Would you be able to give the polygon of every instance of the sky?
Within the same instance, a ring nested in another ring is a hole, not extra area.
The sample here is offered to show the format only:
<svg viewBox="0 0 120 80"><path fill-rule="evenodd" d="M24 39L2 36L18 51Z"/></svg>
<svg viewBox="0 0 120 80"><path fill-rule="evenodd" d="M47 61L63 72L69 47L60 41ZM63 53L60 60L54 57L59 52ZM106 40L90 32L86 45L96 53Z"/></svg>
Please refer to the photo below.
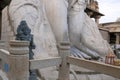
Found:
<svg viewBox="0 0 120 80"><path fill-rule="evenodd" d="M100 19L100 23L113 22L114 22L118 19L116 18L120 18L120 0L97 0L99 4L99 11L105 15L106 16L101 17Z"/></svg>

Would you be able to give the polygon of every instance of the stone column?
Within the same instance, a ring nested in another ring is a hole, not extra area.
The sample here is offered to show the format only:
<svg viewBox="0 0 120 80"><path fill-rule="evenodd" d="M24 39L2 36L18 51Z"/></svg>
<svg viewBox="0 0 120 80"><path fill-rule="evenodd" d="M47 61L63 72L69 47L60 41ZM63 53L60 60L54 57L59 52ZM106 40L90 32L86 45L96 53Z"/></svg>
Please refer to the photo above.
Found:
<svg viewBox="0 0 120 80"><path fill-rule="evenodd" d="M70 74L69 67L70 67L69 62L68 64L66 59L68 55L69 57L70 55L70 43L68 42L64 42L62 43L58 46L59 48L59 52L62 59L62 62L59 68L59 73L58 80L70 80L69 77L69 72Z"/></svg>
<svg viewBox="0 0 120 80"><path fill-rule="evenodd" d="M120 42L120 38L119 33L114 34L116 35L116 44L119 44Z"/></svg>
<svg viewBox="0 0 120 80"><path fill-rule="evenodd" d="M99 20L101 16L97 15L99 16L95 16L95 21L98 26L99 24Z"/></svg>
<svg viewBox="0 0 120 80"><path fill-rule="evenodd" d="M29 80L29 52L28 45L29 47L29 42L25 41L11 41L10 44L9 53L10 51L9 63L8 68L9 72L8 70L8 76L9 80Z"/></svg>

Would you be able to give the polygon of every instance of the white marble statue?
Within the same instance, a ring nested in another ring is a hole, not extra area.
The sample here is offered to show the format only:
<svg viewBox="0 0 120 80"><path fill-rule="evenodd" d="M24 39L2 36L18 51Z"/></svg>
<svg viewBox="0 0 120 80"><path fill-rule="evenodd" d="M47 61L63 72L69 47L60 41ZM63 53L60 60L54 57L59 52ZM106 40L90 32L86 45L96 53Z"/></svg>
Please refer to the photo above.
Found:
<svg viewBox="0 0 120 80"><path fill-rule="evenodd" d="M53 33L49 23L47 19L45 11L41 1L39 0L12 0L9 6L8 7L7 11L8 13L10 26L9 26L14 34L14 36L16 35L16 31L18 26L22 20L26 21L27 23L27 24L31 30L32 35L33 33L34 38L34 42L36 46L36 47L37 48L33 49L34 55L34 59L40 59L45 58L54 57L58 56L57 44ZM39 70L38 71L41 76L38 77L43 78L41 77L45 78L45 80L49 79L48 78L48 77L51 73L52 75L51 70L53 71L54 70L55 72L56 68L51 67L53 68L47 68ZM6 35L7 37L10 35ZM10 39L6 41L8 41L11 39L7 38ZM6 32L6 33L10 34L7 32ZM2 39L5 40L7 39ZM47 74L48 76L46 76Z"/></svg>
<svg viewBox="0 0 120 80"><path fill-rule="evenodd" d="M72 51L74 56L78 55L80 57L87 58L91 57L93 58L97 58L97 59L102 56L103 58L107 54L110 47L106 41L104 40L103 39L101 35L95 22L90 19L84 11L84 10L86 7L86 5L85 0L51 0L49 3L48 0L42 0L45 6L45 10L48 18L48 20L52 28L55 35L56 39L58 43L64 40L70 40L72 46L76 46L73 48L72 47L71 53ZM103 80L110 79L107 76L98 74L99 75L92 75L92 76L88 74L89 75L84 75L85 76L84 80L93 80L94 77L94 80L98 79L101 80L102 80L103 77ZM78 69L84 72L87 70L82 69ZM76 67L72 69L75 69L76 71ZM83 74L80 79L81 80L82 78ZM69 36L69 39L66 38ZM114 79L112 78L112 80L116 80ZM63 34L66 33L67 35ZM89 70L88 72L90 72ZM74 54L75 53L77 54Z"/></svg>
<svg viewBox="0 0 120 80"><path fill-rule="evenodd" d="M10 18L9 18L11 23L11 27L15 30L13 30L14 34L16 34L16 31L18 26L22 20L24 20L28 23L27 24L31 30L32 35L33 33L34 38L34 42L36 46L36 47L37 48L33 49L34 55L34 59L40 59L45 58L54 57L58 56L58 53L56 41L53 33L49 23L47 19L46 14L44 10L44 6L43 6L41 1L39 0L12 0L8 9L8 14ZM51 70L56 70L56 68L52 68L54 67L46 69L43 69L39 70L39 72L41 76L38 77L45 77L45 80L47 80L48 79L46 75L48 75L48 77L51 73L52 75Z"/></svg>
<svg viewBox="0 0 120 80"><path fill-rule="evenodd" d="M80 50L81 52L79 53L76 54L82 57L88 57L97 58L100 56L105 56L109 49L109 45L107 45L107 42L105 42L100 34L97 26L94 21L93 21L85 14L84 10L86 7L86 5L85 0L12 0L11 3L8 8L8 11L10 26L15 36L16 32L18 26L22 20L25 20L30 28L32 33L34 36L34 40L36 47L35 51L34 49L33 51L35 55L34 56L35 59L38 59L51 57L58 56L58 51L56 45L61 42L64 41L68 41L70 40L72 46L73 46L77 49L78 53ZM51 73L48 69L41 71L43 75L47 77L46 72L47 73L50 73L51 75L55 75L56 78L56 71L55 73ZM76 51L73 47L72 49ZM46 78L46 79L47 80L49 78Z"/></svg>
<svg viewBox="0 0 120 80"><path fill-rule="evenodd" d="M56 46L56 41L54 37L54 35L48 22L47 19L46 15L44 11L44 7L41 3L40 0L12 0L10 5L9 8L9 14L11 22L11 26L14 27L14 32L16 35L16 31L18 26L22 20L25 20L30 28L31 30L31 32L34 36L34 40L36 47L33 51L35 55L34 56L34 57L39 59L40 58L47 58L51 56L57 56L58 54Z"/></svg>
<svg viewBox="0 0 120 80"><path fill-rule="evenodd" d="M67 0L50 0L50 2L47 1L49 0L42 0L44 5L45 5L45 9L47 16L47 17L52 28L53 32L55 35L55 37L57 41L57 43L59 43L63 41L69 41L68 30L67 16L67 12L68 4Z"/></svg>
<svg viewBox="0 0 120 80"><path fill-rule="evenodd" d="M95 22L87 16L87 15L84 11L86 7L86 3L85 0L71 0L69 4L70 4L68 11L69 11L68 20L69 28L70 40L72 44L73 45L82 51L89 55L94 57L97 56L95 57L99 56L99 55L104 57L107 54L110 47L107 42L103 39Z"/></svg>
<svg viewBox="0 0 120 80"><path fill-rule="evenodd" d="M99 58L101 56L105 56L108 52L109 49L108 48L109 46L105 40L104 41L101 35L95 22L90 19L86 14L84 11L86 7L86 0L51 0L50 4L48 1L49 0L42 0L45 6L46 13L51 26L55 35L57 42L63 41L64 40L68 40L69 42L68 36L69 36L71 44L77 48L84 53L92 57L93 58Z"/></svg>

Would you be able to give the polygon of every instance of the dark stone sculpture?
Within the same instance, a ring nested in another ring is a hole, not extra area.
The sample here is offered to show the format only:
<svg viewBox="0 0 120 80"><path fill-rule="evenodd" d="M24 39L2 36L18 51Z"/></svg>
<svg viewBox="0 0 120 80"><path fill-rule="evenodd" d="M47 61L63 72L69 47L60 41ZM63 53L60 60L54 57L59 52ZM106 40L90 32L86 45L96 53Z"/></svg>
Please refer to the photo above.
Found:
<svg viewBox="0 0 120 80"><path fill-rule="evenodd" d="M32 49L35 49L35 45L33 39L33 35L31 33L31 29L30 29L25 21L21 21L21 22L17 29L16 40L27 41L31 42L30 43L29 48L29 59L33 59L33 57L34 53L33 53Z"/></svg>
<svg viewBox="0 0 120 80"><path fill-rule="evenodd" d="M33 53L32 49L35 49L35 45L33 39L33 35L31 34L31 30L28 26L26 22L27 21L21 21L20 24L17 29L16 40L27 41L31 42L30 43L29 48L29 59L33 59L33 57L34 53ZM37 70L29 70L30 74L29 80L37 80L36 71Z"/></svg>

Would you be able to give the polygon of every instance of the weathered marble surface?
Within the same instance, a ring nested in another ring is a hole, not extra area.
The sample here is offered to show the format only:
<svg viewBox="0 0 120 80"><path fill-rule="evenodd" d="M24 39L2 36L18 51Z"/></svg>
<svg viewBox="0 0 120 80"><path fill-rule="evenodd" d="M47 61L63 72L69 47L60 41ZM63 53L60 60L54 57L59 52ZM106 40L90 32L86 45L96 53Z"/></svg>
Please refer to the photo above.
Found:
<svg viewBox="0 0 120 80"><path fill-rule="evenodd" d="M95 22L93 21L85 14L84 9L86 8L86 4L85 0L51 0L50 4L48 1L49 0L42 0L43 4L45 5L45 9L48 19L49 22L55 35L56 39L58 43L64 40L68 40L70 39L71 44L79 49L86 54L92 57L93 58L97 58L101 56L105 56L108 51L109 46L105 40L104 41L101 35ZM69 35L69 39L68 37Z"/></svg>
<svg viewBox="0 0 120 80"><path fill-rule="evenodd" d="M69 41L68 30L68 25L67 20L68 22L67 17L67 12L68 4L67 0L50 0L50 2L47 1L49 0L42 0L43 4L45 5L45 9L48 19L48 20L50 24L54 34L55 34L55 37L58 43L62 42L63 41Z"/></svg>
<svg viewBox="0 0 120 80"><path fill-rule="evenodd" d="M35 0L26 0L20 1L12 0L12 1L9 7L9 15L8 20L10 24L6 26L12 26L7 29L11 29L11 31L3 30L2 34L3 33L2 39L6 41L5 36L9 36L8 37L11 35L4 35L7 34L6 31L12 35L14 36L16 33L16 29L18 26L21 20L26 20L28 25L31 29L35 39L35 44L40 44L36 46L38 46L34 52L38 55L37 53L39 52L43 52L40 55L45 58L48 54L47 53L48 52L53 56L57 54L56 43L57 40L57 43L64 41L69 41L69 36L70 38L71 44L79 49L83 52L90 56L94 57L103 56L107 53L108 53L108 47L109 47L106 42L107 41L104 41L98 29L96 24L84 13L84 8L85 10L86 5L85 1L79 0L76 3L76 0L51 0L50 4L48 1L49 0L41 0L41 3L39 0L33 1ZM2 24L6 22L4 19ZM14 38L8 38L8 40L9 40ZM55 52L55 54L53 54L51 53ZM40 56L35 56L39 58ZM3 27L5 26L7 25L3 25ZM45 52L47 55L46 55L44 54ZM55 34L55 39L54 37ZM44 8L45 6L45 10ZM13 27L14 25L14 29Z"/></svg>
<svg viewBox="0 0 120 80"><path fill-rule="evenodd" d="M10 26L14 27L14 32L16 35L16 31L19 24L21 20L25 20L30 28L31 30L31 32L34 36L34 40L36 47L37 48L33 51L35 54L34 58L46 58L50 56L57 56L58 52L57 51L56 45L56 41L54 37L54 35L49 24L47 20L47 18L44 11L44 7L41 3L40 0L12 0L10 5L9 8L9 14L12 25Z"/></svg>
<svg viewBox="0 0 120 80"><path fill-rule="evenodd" d="M95 57L100 55L103 56L107 53L108 48L106 44L100 34L98 30L97 26L84 12L85 7L87 7L83 4L85 4L84 0L50 0L50 2L47 1L49 0L12 0L12 1L9 7L7 8L6 9L4 16L2 24L4 23L5 24L1 27L6 27L6 21L9 23L5 29L3 31L3 36L5 32L6 35L2 37L5 38L2 40L6 40L8 41L14 38L6 38L10 36L11 35L8 35L10 31L12 34L11 36L14 36L16 34L16 30L21 20L25 20L32 31L32 33L34 36L34 40L36 45L36 49L34 50L35 56L36 59L43 58L45 58L53 56L57 56L58 52L56 46L56 40L58 44L59 43L62 41L69 41L69 37L70 37L71 45L73 45L79 49L83 52L89 54L89 56ZM49 69L44 69L40 71L46 78L47 79L51 76L52 76L51 72ZM51 75L46 76L46 72L47 73L51 74ZM7 18L5 21L5 14L7 17ZM51 70L54 71L56 70L52 68ZM7 10L8 14L5 13ZM55 38L54 36L55 34ZM94 55L93 53L94 51Z"/></svg>
<svg viewBox="0 0 120 80"><path fill-rule="evenodd" d="M87 15L84 11L86 7L86 3L85 0L79 0L72 5L71 6L69 10L68 20L69 24L69 28L70 40L72 44L73 45L80 49L80 50L84 52L90 56L95 57L96 54L96 57L99 56L99 55L104 57L107 54L110 47L106 41L104 40L103 39L101 35L95 22L87 16ZM92 55L93 54L95 55Z"/></svg>
<svg viewBox="0 0 120 80"><path fill-rule="evenodd" d="M3 27L2 34L2 40L6 41L7 42L6 45L8 45L8 42L11 40L15 39L14 36L15 38L17 28L21 21L24 20L26 21L28 25L31 30L31 32L34 36L34 40L36 47L33 51L35 55L34 56L35 59L38 59L51 57L58 56L58 51L56 46L56 42L55 38L48 21L46 15L44 11L44 7L41 3L40 0L12 0L9 6L10 7L8 7L3 10L2 27ZM42 70L39 70L39 72L40 72L42 76L48 75L49 72L51 72L51 68L48 68L46 72L46 69ZM9 32L12 32L11 37L9 33ZM6 25L7 23L7 27Z"/></svg>
<svg viewBox="0 0 120 80"><path fill-rule="evenodd" d="M85 3L86 4L84 0L66 0L51 0L50 4L48 1L49 0L43 0L43 4L44 3L47 16L54 33L57 41L58 43L63 40L64 40L64 36L66 37L69 36L70 38L71 44L79 49L83 52L89 55L88 58L91 56L92 57L97 57L101 56L104 57L108 51L109 50L108 48L110 47L106 41L104 41L100 33L99 32L98 28L95 22L90 19L84 12L84 10L86 7ZM106 76L97 75L99 77L96 77L96 75L91 76L92 75L84 75L86 79L84 80L92 80L93 78L96 79L102 80L102 77L106 78L104 77ZM65 32L69 34L67 35L62 34ZM68 29L68 33L67 31L66 29ZM67 21L66 19L67 16ZM65 27L67 26L68 28ZM105 78L104 80L106 80Z"/></svg>

